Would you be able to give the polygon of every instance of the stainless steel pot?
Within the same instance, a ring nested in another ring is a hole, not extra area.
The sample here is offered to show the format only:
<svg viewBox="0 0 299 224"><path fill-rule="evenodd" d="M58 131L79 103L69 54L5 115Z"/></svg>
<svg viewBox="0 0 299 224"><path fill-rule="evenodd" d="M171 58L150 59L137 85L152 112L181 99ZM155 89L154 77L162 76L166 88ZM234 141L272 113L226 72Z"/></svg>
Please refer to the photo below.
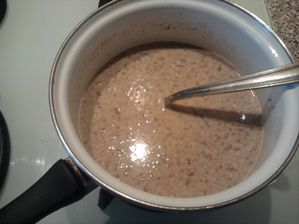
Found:
<svg viewBox="0 0 299 224"><path fill-rule="evenodd" d="M233 4L218 0L209 1L201 0L122 0L109 3L93 13L77 26L67 38L59 51L54 63L51 75L49 88L51 113L55 127L60 138L71 158L67 163L61 161L80 186L79 191L66 198L64 203L53 203L52 211L70 202L68 198L80 193L80 198L89 191L86 187L88 183L94 183L101 186L114 194L140 206L162 210L196 210L213 208L229 204L245 198L260 190L271 182L285 167L293 156L298 145L299 119L299 104L296 99L299 93L299 88L295 86L258 91L257 96L264 107L265 125L264 148L251 175L237 185L218 193L201 197L185 198L173 198L154 195L134 188L120 181L111 175L92 159L81 142L78 133L78 110L81 97L83 92L102 66L115 56L125 50L144 43L160 41L176 41L196 45L218 53L231 63L239 73L243 75L291 63L293 61L288 51L280 39L275 35L271 29L255 16ZM55 177L63 172L59 168L51 175ZM38 199L36 203L45 202ZM51 194L51 190L47 190L47 194ZM270 97L272 104L268 104Z"/></svg>

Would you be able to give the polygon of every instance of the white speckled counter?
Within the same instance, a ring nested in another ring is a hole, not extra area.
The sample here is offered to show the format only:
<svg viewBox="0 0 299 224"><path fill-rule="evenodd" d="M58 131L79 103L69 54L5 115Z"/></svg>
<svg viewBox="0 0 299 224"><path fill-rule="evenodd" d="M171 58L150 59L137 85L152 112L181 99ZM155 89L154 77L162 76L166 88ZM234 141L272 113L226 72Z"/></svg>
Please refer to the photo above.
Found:
<svg viewBox="0 0 299 224"><path fill-rule="evenodd" d="M299 0L265 0L272 27L275 31L285 43L290 51L298 62L299 60Z"/></svg>

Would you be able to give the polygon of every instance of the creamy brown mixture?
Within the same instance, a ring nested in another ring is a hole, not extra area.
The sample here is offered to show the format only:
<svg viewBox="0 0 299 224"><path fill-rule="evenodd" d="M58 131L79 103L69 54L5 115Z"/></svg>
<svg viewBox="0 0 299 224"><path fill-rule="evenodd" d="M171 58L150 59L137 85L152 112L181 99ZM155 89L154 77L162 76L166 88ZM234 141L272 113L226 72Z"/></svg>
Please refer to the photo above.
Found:
<svg viewBox="0 0 299 224"><path fill-rule="evenodd" d="M159 195L179 197L188 197L206 195L221 191L238 183L251 173L262 145L261 109L258 101L251 91L194 98L178 102L170 109L164 107L164 97L180 90L234 77L238 74L231 67L218 57L206 51L188 46L175 44L151 44L130 50L116 58L105 67L89 86L82 100L80 112L80 127L82 139L93 158L113 175L125 182L139 189Z"/></svg>

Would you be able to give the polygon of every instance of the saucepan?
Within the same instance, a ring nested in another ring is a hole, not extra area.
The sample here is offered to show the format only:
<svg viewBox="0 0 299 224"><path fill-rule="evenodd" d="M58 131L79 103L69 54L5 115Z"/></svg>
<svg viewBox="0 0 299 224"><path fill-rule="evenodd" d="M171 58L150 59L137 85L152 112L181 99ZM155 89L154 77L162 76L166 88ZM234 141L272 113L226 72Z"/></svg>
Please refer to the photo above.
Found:
<svg viewBox="0 0 299 224"><path fill-rule="evenodd" d="M199 197L179 198L159 196L136 189L122 182L110 174L92 158L80 140L78 129L78 113L81 96L100 68L112 58L125 50L145 43L161 41L173 41L195 45L217 53L233 65L237 72L244 75L292 63L293 60L285 46L272 30L257 17L243 9L229 2L217 0L210 1L198 0L115 0L98 9L81 22L71 33L64 42L58 53L53 66L50 79L49 90L50 108L55 128L61 141L70 157L65 160L60 160L33 186L26 192L0 211L1 220L31 222L36 221L55 210L81 198L96 186L100 186L115 195L136 205L155 210L171 211L204 210L227 205L246 198L262 189L273 181L283 170L289 162L294 154L298 145L299 118L298 85L292 85L276 88L260 90L256 93L263 108L264 120L264 130L263 149L251 175L238 184L218 193Z"/></svg>

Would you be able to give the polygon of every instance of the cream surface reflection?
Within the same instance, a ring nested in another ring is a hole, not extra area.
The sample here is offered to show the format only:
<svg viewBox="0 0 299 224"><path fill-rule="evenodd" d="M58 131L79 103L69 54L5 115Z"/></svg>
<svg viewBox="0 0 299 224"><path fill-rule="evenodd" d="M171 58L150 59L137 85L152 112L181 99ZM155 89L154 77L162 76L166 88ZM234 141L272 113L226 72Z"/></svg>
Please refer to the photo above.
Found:
<svg viewBox="0 0 299 224"><path fill-rule="evenodd" d="M131 161L139 163L145 161L149 153L148 146L148 145L143 142L135 142L134 144L129 147L131 155L130 153L130 155Z"/></svg>

